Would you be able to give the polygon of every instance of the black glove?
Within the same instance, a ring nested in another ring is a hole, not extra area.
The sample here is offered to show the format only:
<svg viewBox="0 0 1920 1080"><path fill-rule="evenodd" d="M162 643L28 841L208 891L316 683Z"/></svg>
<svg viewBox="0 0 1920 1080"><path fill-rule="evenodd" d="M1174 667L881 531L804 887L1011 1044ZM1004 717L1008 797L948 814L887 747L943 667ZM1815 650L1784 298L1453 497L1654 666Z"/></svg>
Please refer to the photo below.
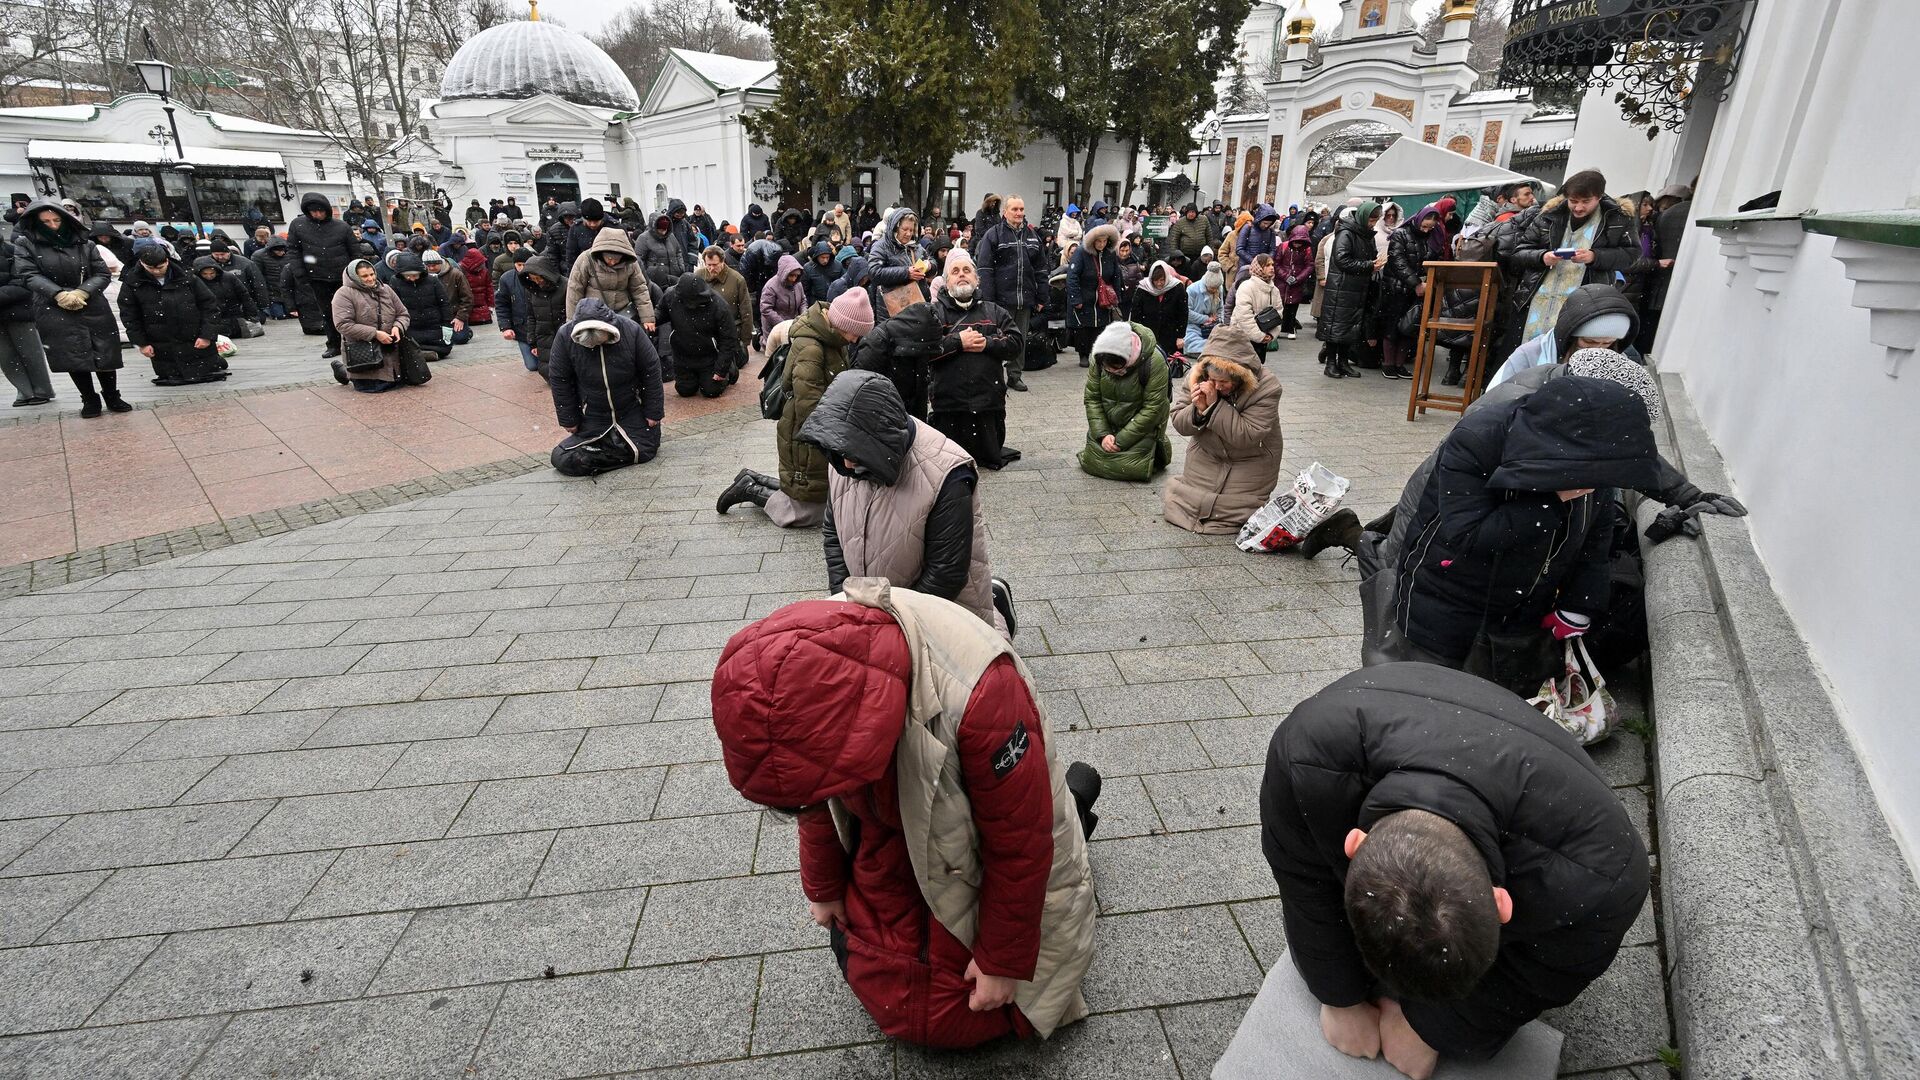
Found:
<svg viewBox="0 0 1920 1080"><path fill-rule="evenodd" d="M1731 517L1743 517L1748 515L1748 509L1740 502L1731 496L1709 492L1700 492L1688 507L1690 513L1709 513Z"/></svg>
<svg viewBox="0 0 1920 1080"><path fill-rule="evenodd" d="M1659 513L1645 531L1646 538L1656 545L1681 533L1694 537L1701 535L1702 530L1696 516L1699 511L1695 508L1671 507Z"/></svg>

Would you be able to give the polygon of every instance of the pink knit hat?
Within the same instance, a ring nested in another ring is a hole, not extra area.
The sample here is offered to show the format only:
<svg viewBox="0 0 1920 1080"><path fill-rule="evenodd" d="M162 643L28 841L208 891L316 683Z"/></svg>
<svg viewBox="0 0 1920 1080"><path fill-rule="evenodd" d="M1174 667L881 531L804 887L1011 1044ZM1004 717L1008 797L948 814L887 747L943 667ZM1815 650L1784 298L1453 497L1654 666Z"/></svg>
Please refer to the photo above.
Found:
<svg viewBox="0 0 1920 1080"><path fill-rule="evenodd" d="M847 334L863 337L874 328L875 321L871 302L865 289L855 288L846 291L830 303L826 319L833 328Z"/></svg>

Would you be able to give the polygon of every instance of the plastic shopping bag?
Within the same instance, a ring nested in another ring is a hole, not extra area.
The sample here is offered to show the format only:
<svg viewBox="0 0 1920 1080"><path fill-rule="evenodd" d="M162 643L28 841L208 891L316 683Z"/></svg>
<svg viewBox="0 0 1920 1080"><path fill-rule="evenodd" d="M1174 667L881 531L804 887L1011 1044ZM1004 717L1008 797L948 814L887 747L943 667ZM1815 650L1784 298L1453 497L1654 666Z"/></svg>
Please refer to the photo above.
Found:
<svg viewBox="0 0 1920 1080"><path fill-rule="evenodd" d="M1293 546L1313 528L1338 509L1350 486L1349 480L1334 473L1316 461L1307 469L1298 474L1287 488L1280 489L1241 528L1235 544L1242 550L1252 552L1277 552Z"/></svg>

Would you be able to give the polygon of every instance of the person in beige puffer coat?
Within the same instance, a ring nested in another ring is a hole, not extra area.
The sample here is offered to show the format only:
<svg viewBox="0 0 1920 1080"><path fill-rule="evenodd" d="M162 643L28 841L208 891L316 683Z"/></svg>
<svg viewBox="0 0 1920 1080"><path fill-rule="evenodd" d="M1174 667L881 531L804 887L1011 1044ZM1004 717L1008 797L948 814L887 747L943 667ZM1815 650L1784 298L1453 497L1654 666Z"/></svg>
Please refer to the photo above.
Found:
<svg viewBox="0 0 1920 1080"><path fill-rule="evenodd" d="M1279 480L1284 444L1277 414L1282 388L1277 375L1259 363L1246 364L1207 355L1195 364L1172 401L1171 424L1175 432L1190 438L1182 474L1170 478L1163 492L1163 517L1169 524L1200 534L1236 532L1267 500Z"/></svg>
<svg viewBox="0 0 1920 1080"><path fill-rule="evenodd" d="M570 319L582 299L590 296L600 300L616 312L635 318L650 334L656 330L656 316L646 278L641 269L632 245L623 231L617 228L607 228L600 231L584 256L576 260L568 277L566 307Z"/></svg>

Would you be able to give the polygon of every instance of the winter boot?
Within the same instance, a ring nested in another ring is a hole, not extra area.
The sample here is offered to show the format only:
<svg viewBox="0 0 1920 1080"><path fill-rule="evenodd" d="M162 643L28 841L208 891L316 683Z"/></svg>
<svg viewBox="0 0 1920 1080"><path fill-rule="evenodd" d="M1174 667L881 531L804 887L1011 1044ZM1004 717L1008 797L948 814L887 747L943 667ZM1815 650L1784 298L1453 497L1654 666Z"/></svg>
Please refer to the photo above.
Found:
<svg viewBox="0 0 1920 1080"><path fill-rule="evenodd" d="M133 406L122 398L117 391L108 391L102 395L106 409L115 413L126 413L132 411Z"/></svg>
<svg viewBox="0 0 1920 1080"><path fill-rule="evenodd" d="M1100 816L1092 809L1102 789L1102 778L1096 769L1087 763L1077 761L1070 764L1066 772L1066 785L1074 799L1085 837L1090 840L1098 822Z"/></svg>
<svg viewBox="0 0 1920 1080"><path fill-rule="evenodd" d="M777 481L766 483L771 479L743 468L717 501L716 512L725 515L732 506L745 502L750 502L757 506L764 508L771 494L779 489Z"/></svg>
<svg viewBox="0 0 1920 1080"><path fill-rule="evenodd" d="M350 381L349 375L341 362L336 360L331 362L331 369L333 376L340 385L348 385Z"/></svg>
<svg viewBox="0 0 1920 1080"><path fill-rule="evenodd" d="M80 414L81 418L96 418L102 415L103 410L101 397L97 393L87 392L82 392L82 408Z"/></svg>
<svg viewBox="0 0 1920 1080"><path fill-rule="evenodd" d="M1337 358L1336 367L1342 377L1353 378L1361 378L1361 373L1354 365L1350 358L1343 355Z"/></svg>
<svg viewBox="0 0 1920 1080"><path fill-rule="evenodd" d="M1006 624L1009 638L1017 634L1017 620L1014 610L1012 591L1009 584L1003 578L993 577L990 582L991 593L994 606Z"/></svg>
<svg viewBox="0 0 1920 1080"><path fill-rule="evenodd" d="M1459 360L1450 358L1448 370L1443 379L1443 385L1450 386L1458 386L1462 385L1464 374L1464 363Z"/></svg>
<svg viewBox="0 0 1920 1080"><path fill-rule="evenodd" d="M1332 356L1323 356L1323 373L1326 377L1337 379L1344 377L1337 365L1337 358Z"/></svg>
<svg viewBox="0 0 1920 1080"><path fill-rule="evenodd" d="M1360 541L1361 527L1357 514L1350 509L1341 509L1311 529L1296 547L1302 557L1310 559L1329 546L1338 546L1350 551L1356 549Z"/></svg>

